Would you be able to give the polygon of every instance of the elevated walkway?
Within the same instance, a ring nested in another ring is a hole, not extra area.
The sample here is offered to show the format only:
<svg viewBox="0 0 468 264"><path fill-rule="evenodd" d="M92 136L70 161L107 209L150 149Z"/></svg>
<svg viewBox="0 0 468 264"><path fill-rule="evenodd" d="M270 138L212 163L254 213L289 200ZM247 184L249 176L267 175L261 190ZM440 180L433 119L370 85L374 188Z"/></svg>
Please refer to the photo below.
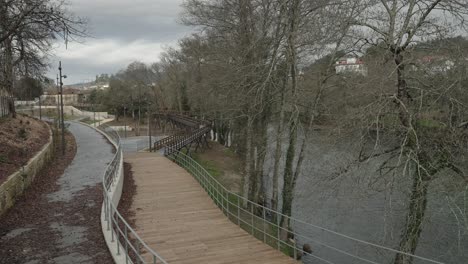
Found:
<svg viewBox="0 0 468 264"><path fill-rule="evenodd" d="M142 239L163 258L169 263L267 263L271 264L280 263L297 263L297 262L255 238L229 220L195 179L187 171L160 154L156 153L129 153L125 155L124 160L132 165L133 176L136 187L136 191L132 205L135 229Z"/></svg>

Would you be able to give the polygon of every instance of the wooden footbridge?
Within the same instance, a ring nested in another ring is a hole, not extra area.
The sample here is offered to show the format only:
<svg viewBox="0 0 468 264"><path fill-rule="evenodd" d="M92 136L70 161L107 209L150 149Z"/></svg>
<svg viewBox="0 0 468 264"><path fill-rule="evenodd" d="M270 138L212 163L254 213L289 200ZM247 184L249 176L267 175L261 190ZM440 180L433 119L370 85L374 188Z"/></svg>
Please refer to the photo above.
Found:
<svg viewBox="0 0 468 264"><path fill-rule="evenodd" d="M281 214L260 204L248 200L236 193L231 192L222 185L200 165L190 157L190 151L207 145L207 135L210 131L210 122L173 113L166 113L159 114L159 122L171 125L176 134L155 143L154 147L164 151L131 153L124 153L124 161L131 164L133 177L136 188L131 207L132 216L128 219L122 216L114 203L114 199L119 199L118 188L121 187L122 149L118 133L105 127L100 128L116 146L116 154L106 170L103 181L104 198L101 222L105 237L116 263L150 263L154 264L185 263L298 263L298 259L303 256L304 263L366 263L373 264L382 263L381 258L383 251L389 258L396 253L431 264L444 264L442 262L419 256L362 240ZM349 246L348 250L335 247L306 234L310 231L345 241ZM377 253L373 256L360 254L356 249L364 247ZM309 242L329 257L327 259L310 250ZM296 231L284 226L289 222L292 228L303 231Z"/></svg>
<svg viewBox="0 0 468 264"><path fill-rule="evenodd" d="M296 263L297 261L281 252L295 247L288 248L288 243L279 241L278 227L266 220L266 211L255 208L255 204L242 201L241 197L228 191L197 163L181 150L185 148L185 153L190 153L190 149L206 146L206 138L210 130L210 122L198 120L175 114L165 114L161 117L185 132L170 136L155 143L153 148L165 150L154 153L137 153L125 154L124 161L131 164L133 177L136 187L132 205L134 226L140 237L168 263ZM146 258L151 259L150 252L146 252Z"/></svg>
<svg viewBox="0 0 468 264"><path fill-rule="evenodd" d="M163 122L172 126L173 129L176 128L180 131L154 143L152 151L157 151L163 149L162 153L165 155L169 155L175 152L185 149L188 154L194 146L194 151L197 151L199 147L208 146L207 135L211 130L210 121L199 119L190 118L187 116L170 112L161 112L154 116L159 119L158 121L159 125Z"/></svg>

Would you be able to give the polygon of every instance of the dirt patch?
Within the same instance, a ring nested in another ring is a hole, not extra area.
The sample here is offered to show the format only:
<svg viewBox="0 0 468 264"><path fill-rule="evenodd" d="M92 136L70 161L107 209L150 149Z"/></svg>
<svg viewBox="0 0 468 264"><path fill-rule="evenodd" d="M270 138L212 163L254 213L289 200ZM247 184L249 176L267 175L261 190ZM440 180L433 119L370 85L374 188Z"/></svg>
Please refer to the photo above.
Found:
<svg viewBox="0 0 468 264"><path fill-rule="evenodd" d="M136 193L136 185L133 177L131 164L125 162L123 163L124 169L124 179L122 195L119 203L118 210L125 219L129 225L133 228L135 227L135 212L131 208L133 201L134 196ZM135 261L136 259L134 252L130 250L129 254L130 258ZM136 246L136 239L129 235L132 244ZM121 230L124 230L124 225L122 222L120 225ZM124 246L125 243L123 238L119 239Z"/></svg>
<svg viewBox="0 0 468 264"><path fill-rule="evenodd" d="M133 202L134 195L136 194L136 187L132 172L132 168L130 163L125 162L123 163L124 169L124 181L123 186L124 186L119 204L118 210L131 226L134 226L134 219L135 213L131 210L131 206Z"/></svg>
<svg viewBox="0 0 468 264"><path fill-rule="evenodd" d="M18 170L22 166L26 165L29 160L36 155L49 140L49 130L47 125L43 122L33 118L18 114L16 118L0 118L0 184L6 180L8 176Z"/></svg>
<svg viewBox="0 0 468 264"><path fill-rule="evenodd" d="M218 171L218 173L213 173L219 175L214 175L220 182L222 184L231 191L239 193L242 179L242 162L240 158L228 148L216 142L210 142L210 148L204 148L199 152L195 154L195 158L206 168L206 166L213 167L214 170Z"/></svg>
<svg viewBox="0 0 468 264"><path fill-rule="evenodd" d="M37 263L113 263L104 240L100 224L100 216L102 200L102 183L89 187L77 193L71 202L50 202L47 195L58 191L60 187L57 182L74 158L76 151L76 145L73 135L66 133L67 148L65 156L61 156L60 143L56 149L57 156L44 169L39 172L30 188L25 193L16 203L14 207L0 219L0 263L25 263L29 261Z"/></svg>

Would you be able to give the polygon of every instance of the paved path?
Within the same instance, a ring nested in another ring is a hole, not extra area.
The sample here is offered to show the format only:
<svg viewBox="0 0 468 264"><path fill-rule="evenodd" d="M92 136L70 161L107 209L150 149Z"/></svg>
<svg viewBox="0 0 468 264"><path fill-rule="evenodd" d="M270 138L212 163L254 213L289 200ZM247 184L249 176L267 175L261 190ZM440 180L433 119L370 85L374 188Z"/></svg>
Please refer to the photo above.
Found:
<svg viewBox="0 0 468 264"><path fill-rule="evenodd" d="M102 187L101 182L104 169L113 156L111 147L101 134L88 127L72 122L69 129L74 136L77 144L77 152L71 164L62 175L58 174L56 178L50 178L46 172L42 179L37 179L36 185L27 190L27 194L18 201L17 205L0 220L0 263L26 263L30 264L39 263L113 263L103 238L100 223L100 212L102 201Z"/></svg>
<svg viewBox="0 0 468 264"><path fill-rule="evenodd" d="M267 263L271 264L280 263L297 263L290 258L254 238L229 220L217 207L198 183L189 173L166 158L155 153L127 153L124 158L132 167L133 176L136 187L136 193L133 198L132 209L136 231L149 246L157 252L170 264L195 263Z"/></svg>
<svg viewBox="0 0 468 264"><path fill-rule="evenodd" d="M147 149L149 149L149 137L147 136L127 137L128 138L122 137L122 132L121 135L121 143L122 149L124 153L135 152L141 151ZM152 136L152 143L156 142L162 138L162 136Z"/></svg>

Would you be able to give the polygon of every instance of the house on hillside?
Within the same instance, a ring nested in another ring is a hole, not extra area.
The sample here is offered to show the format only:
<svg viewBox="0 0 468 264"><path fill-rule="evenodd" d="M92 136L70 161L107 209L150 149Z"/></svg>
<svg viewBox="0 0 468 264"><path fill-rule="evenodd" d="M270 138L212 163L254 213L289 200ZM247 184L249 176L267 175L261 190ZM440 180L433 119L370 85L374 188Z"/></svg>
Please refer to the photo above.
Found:
<svg viewBox="0 0 468 264"><path fill-rule="evenodd" d="M96 83L98 84L89 85L85 86L84 89L85 90L104 90L109 88L109 83Z"/></svg>
<svg viewBox="0 0 468 264"><path fill-rule="evenodd" d="M361 58L353 57L341 57L335 64L335 69L337 74L342 74L347 73L358 74L363 76L367 76L368 72L367 66L366 66L364 62Z"/></svg>
<svg viewBox="0 0 468 264"><path fill-rule="evenodd" d="M437 55L428 55L420 58L416 60L411 69L415 71L418 70L422 70L427 73L430 74L436 74L445 73L449 71L455 67L455 62L448 57L447 56Z"/></svg>

